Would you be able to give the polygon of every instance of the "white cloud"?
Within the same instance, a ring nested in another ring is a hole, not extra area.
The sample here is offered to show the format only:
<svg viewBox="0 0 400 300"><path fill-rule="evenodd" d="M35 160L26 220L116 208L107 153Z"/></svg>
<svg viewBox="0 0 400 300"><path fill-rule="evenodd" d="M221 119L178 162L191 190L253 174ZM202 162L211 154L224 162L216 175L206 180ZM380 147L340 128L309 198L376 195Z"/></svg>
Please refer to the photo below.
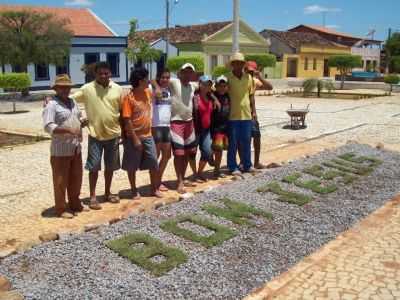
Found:
<svg viewBox="0 0 400 300"><path fill-rule="evenodd" d="M68 0L64 2L65 5L70 6L92 6L93 4L94 3L90 0Z"/></svg>
<svg viewBox="0 0 400 300"><path fill-rule="evenodd" d="M311 6L306 6L304 9L304 13L307 14L315 14L327 12L339 12L342 10L339 8L331 8L325 7L318 5L309 5Z"/></svg>

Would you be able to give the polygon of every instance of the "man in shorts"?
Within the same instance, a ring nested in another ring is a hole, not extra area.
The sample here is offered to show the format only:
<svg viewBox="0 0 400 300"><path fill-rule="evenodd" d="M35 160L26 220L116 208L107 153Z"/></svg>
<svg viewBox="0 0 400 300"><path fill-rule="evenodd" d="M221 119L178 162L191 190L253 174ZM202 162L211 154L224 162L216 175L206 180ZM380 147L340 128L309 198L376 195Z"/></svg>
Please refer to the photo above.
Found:
<svg viewBox="0 0 400 300"><path fill-rule="evenodd" d="M272 90L273 88L271 84L261 76L261 74L255 61L248 61L246 64L246 72L251 76L252 80L252 89L250 99L252 103L252 107L254 107L254 111L253 115L251 135L253 139L254 155L254 168L259 169L263 169L266 167L260 162L261 142L261 134L259 124L257 117L255 102L255 93L257 89L263 89Z"/></svg>
<svg viewBox="0 0 400 300"><path fill-rule="evenodd" d="M85 168L89 171L90 201L89 206L92 209L97 210L101 208L96 196L96 187L98 178L98 174L101 169L101 161L104 151L104 161L105 169L104 173L105 181L105 200L115 204L119 202L118 195L113 195L110 190L114 171L120 169L119 141L121 133L120 122L120 112L122 89L119 85L110 80L111 76L111 68L107 62L98 62L95 68L95 80L89 83L84 85L75 93L71 97L78 102L84 104L85 110L87 115L89 135L88 146L88 155Z"/></svg>
<svg viewBox="0 0 400 300"><path fill-rule="evenodd" d="M198 87L197 83L191 82L195 74L195 69L193 65L189 63L185 63L181 68L178 75L180 79L170 79L170 87L172 99L171 112L171 131L172 147L174 155L174 164L177 177L177 191L182 194L186 192L184 186L185 173L187 168L190 157L193 157L196 153L197 145L197 141L194 128L193 117L193 98L195 91Z"/></svg>

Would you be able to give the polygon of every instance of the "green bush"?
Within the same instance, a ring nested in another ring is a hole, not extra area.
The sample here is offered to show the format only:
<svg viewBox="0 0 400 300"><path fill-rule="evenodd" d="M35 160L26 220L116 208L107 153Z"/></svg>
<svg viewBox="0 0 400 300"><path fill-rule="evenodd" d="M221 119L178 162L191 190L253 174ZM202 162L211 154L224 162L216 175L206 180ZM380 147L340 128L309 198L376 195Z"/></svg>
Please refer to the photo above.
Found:
<svg viewBox="0 0 400 300"><path fill-rule="evenodd" d="M398 56L394 56L390 59L391 71L393 72L400 73L400 55L396 55Z"/></svg>
<svg viewBox="0 0 400 300"><path fill-rule="evenodd" d="M212 74L213 77L218 77L222 75L226 75L225 76L230 73L230 69L228 67L220 65L221 66L217 66L213 69Z"/></svg>
<svg viewBox="0 0 400 300"><path fill-rule="evenodd" d="M312 78L305 80L303 83L303 92L305 96L311 93L315 90L317 90L317 94L318 98L320 98L322 89L323 90L327 90L330 94L331 91L335 89L333 82L330 80L323 80L316 78Z"/></svg>
<svg viewBox="0 0 400 300"><path fill-rule="evenodd" d="M276 58L274 55L270 54L254 54L250 55L245 55L245 60L248 61L255 61L257 64L259 69L262 70L267 67L274 67L276 63Z"/></svg>
<svg viewBox="0 0 400 300"><path fill-rule="evenodd" d="M173 57L168 59L167 63L167 67L170 71L174 72L178 72L182 66L186 63L191 63L195 68L197 73L198 72L204 72L204 58L200 56L176 56L178 57Z"/></svg>
<svg viewBox="0 0 400 300"><path fill-rule="evenodd" d="M393 89L393 85L398 84L400 81L400 76L399 76L395 74L389 74L384 77L384 81L385 83L390 85L390 95Z"/></svg>
<svg viewBox="0 0 400 300"><path fill-rule="evenodd" d="M2 73L4 74L0 74L0 88L13 90L16 91L21 91L30 87L31 83L31 80L29 74L25 73Z"/></svg>

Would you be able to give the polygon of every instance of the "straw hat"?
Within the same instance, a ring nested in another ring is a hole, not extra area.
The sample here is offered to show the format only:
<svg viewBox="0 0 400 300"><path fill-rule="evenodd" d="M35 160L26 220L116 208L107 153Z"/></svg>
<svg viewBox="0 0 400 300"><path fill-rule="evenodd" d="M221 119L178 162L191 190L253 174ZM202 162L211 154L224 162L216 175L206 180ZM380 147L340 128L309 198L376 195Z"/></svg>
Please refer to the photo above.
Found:
<svg viewBox="0 0 400 300"><path fill-rule="evenodd" d="M238 52L234 53L230 58L230 61L231 63L235 61L246 62L245 59L244 55L242 54L243 53Z"/></svg>
<svg viewBox="0 0 400 300"><path fill-rule="evenodd" d="M72 87L73 85L73 84L70 78L67 74L60 74L62 75L57 75L54 83L52 87L53 89L57 86L68 87Z"/></svg>

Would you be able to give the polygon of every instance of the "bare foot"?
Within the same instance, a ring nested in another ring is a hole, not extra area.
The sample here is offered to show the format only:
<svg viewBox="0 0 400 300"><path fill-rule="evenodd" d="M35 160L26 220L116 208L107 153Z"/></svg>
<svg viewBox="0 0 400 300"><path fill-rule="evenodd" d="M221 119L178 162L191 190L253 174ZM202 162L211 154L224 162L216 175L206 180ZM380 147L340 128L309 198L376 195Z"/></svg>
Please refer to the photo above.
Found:
<svg viewBox="0 0 400 300"><path fill-rule="evenodd" d="M98 202L96 197L94 196L95 197L91 197L89 205L89 208L93 210L101 210L102 208L100 204Z"/></svg>
<svg viewBox="0 0 400 300"><path fill-rule="evenodd" d="M257 169L266 169L266 166L265 165L261 163L258 163L254 165L254 168Z"/></svg>
<svg viewBox="0 0 400 300"><path fill-rule="evenodd" d="M186 192L185 187L184 189L184 185L185 184L181 183L179 184L178 184L177 188L177 192L180 194L185 194Z"/></svg>
<svg viewBox="0 0 400 300"><path fill-rule="evenodd" d="M138 189L134 189L133 191L132 189L132 200L139 200L141 199L141 195L140 194L137 190Z"/></svg>

